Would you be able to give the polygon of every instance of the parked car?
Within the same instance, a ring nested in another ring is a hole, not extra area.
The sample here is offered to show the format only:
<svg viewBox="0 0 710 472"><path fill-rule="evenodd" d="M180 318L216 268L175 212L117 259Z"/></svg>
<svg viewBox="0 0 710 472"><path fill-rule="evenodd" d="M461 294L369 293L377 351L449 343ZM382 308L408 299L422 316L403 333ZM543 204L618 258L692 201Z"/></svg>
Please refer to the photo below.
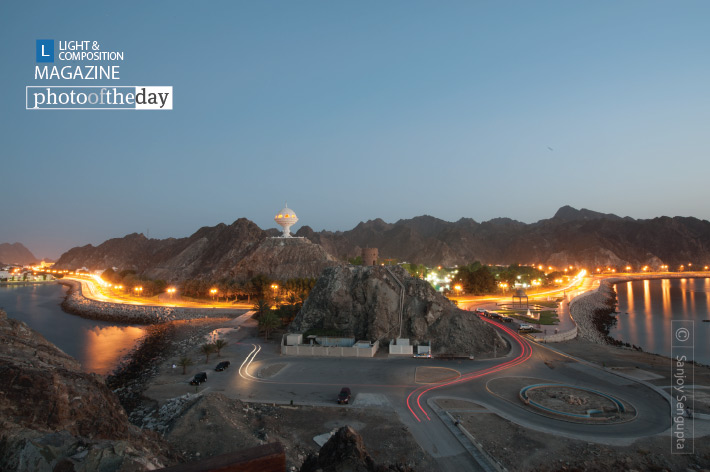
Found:
<svg viewBox="0 0 710 472"><path fill-rule="evenodd" d="M196 374L190 382L190 385L198 385L204 382L206 382L207 378L207 376L206 372L201 372L197 374Z"/></svg>
<svg viewBox="0 0 710 472"><path fill-rule="evenodd" d="M351 396L351 392L349 388L347 387L343 387L337 397L338 404L349 404L349 401Z"/></svg>
<svg viewBox="0 0 710 472"><path fill-rule="evenodd" d="M502 315L501 320L506 323L510 323L513 322L513 318L507 316L503 316Z"/></svg>
<svg viewBox="0 0 710 472"><path fill-rule="evenodd" d="M222 361L216 366L215 371L219 371L218 372L226 370L230 365L230 361Z"/></svg>
<svg viewBox="0 0 710 472"><path fill-rule="evenodd" d="M532 325L526 324L521 324L518 329L519 332L530 332L534 329Z"/></svg>
<svg viewBox="0 0 710 472"><path fill-rule="evenodd" d="M488 312L488 317L495 320L502 320L503 317L499 314L497 312L491 311L492 312Z"/></svg>
<svg viewBox="0 0 710 472"><path fill-rule="evenodd" d="M474 313L480 316L488 316L488 311L486 310L477 309L473 311L475 312Z"/></svg>

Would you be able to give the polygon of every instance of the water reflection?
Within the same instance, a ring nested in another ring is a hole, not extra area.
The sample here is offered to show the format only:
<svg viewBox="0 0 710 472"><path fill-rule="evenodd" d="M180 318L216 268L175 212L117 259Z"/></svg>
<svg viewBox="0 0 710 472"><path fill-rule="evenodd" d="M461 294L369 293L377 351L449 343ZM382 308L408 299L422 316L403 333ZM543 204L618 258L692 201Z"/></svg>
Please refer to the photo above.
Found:
<svg viewBox="0 0 710 472"><path fill-rule="evenodd" d="M92 328L84 330L82 343L84 347L82 367L86 371L104 374L110 373L118 363L121 358L130 352L136 341L144 335L145 329L132 326L96 326Z"/></svg>
<svg viewBox="0 0 710 472"><path fill-rule="evenodd" d="M670 318L672 317L670 288L671 288L670 279L663 279L662 282L663 311L664 318Z"/></svg>
<svg viewBox="0 0 710 472"><path fill-rule="evenodd" d="M689 279L671 279L644 281L636 281L617 285L619 315L617 325L610 330L611 336L624 342L640 346L647 351L669 356L672 341L671 336L671 321L679 319L695 319L696 339L710 339L710 323L703 323L701 320L710 318L710 277L702 280L693 281ZM710 343L695 343L695 360L704 364L710 364ZM695 296L694 290L700 291L701 286L706 296Z"/></svg>
<svg viewBox="0 0 710 472"><path fill-rule="evenodd" d="M85 319L62 312L60 305L66 289L62 286L55 283L46 285L0 286L0 307L4 308L9 317L25 322L29 327L37 331L60 349L80 362L84 371L106 374L111 372L116 366L121 357L134 348L138 339L144 334L145 330L139 327Z"/></svg>

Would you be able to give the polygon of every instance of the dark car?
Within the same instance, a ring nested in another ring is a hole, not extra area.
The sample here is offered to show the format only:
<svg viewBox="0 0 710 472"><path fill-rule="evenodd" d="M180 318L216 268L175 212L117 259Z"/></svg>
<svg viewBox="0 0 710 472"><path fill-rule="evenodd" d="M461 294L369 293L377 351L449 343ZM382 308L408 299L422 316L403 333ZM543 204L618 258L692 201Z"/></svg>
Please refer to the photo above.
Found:
<svg viewBox="0 0 710 472"><path fill-rule="evenodd" d="M490 312L488 312L488 317L495 320L501 320L502 318L502 316L496 312L492 311Z"/></svg>
<svg viewBox="0 0 710 472"><path fill-rule="evenodd" d="M206 372L201 372L197 374L196 374L192 380L190 381L190 385L198 385L204 382L206 382L207 378L207 376Z"/></svg>
<svg viewBox="0 0 710 472"><path fill-rule="evenodd" d="M511 323L513 322L513 318L506 316L502 316L502 321L506 323Z"/></svg>
<svg viewBox="0 0 710 472"><path fill-rule="evenodd" d="M488 311L486 310L477 309L473 312L476 314L480 316L488 316Z"/></svg>
<svg viewBox="0 0 710 472"><path fill-rule="evenodd" d="M221 372L222 371L226 370L230 365L230 361L222 361L216 366L215 371Z"/></svg>
<svg viewBox="0 0 710 472"><path fill-rule="evenodd" d="M349 401L351 396L351 392L349 388L345 387L344 388L343 387L337 397L338 404L349 404Z"/></svg>

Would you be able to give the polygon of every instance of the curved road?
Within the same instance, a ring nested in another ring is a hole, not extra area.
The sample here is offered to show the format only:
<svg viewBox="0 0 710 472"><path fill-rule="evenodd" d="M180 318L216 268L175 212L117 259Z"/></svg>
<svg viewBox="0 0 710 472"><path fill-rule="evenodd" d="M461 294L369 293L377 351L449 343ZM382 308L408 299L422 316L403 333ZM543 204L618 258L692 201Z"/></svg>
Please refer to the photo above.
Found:
<svg viewBox="0 0 710 472"><path fill-rule="evenodd" d="M655 391L641 384L532 342L505 326L485 319L496 327L513 348L504 358L473 360L450 360L376 357L371 359L280 356L272 344L261 346L258 340L238 345L241 365L228 375L210 377L210 388L249 401L287 404L291 401L298 404L335 407L335 398L340 388L347 385L353 391L353 407L394 410L424 450L437 460L441 470L477 470L481 468L429 405L437 396L454 397L475 402L511 421L531 429L588 441L619 444L665 431L670 427L670 410L667 401ZM491 380L506 377L526 377L592 388L612 395L634 405L638 417L623 424L582 424L567 422L539 415L514 398L504 398L498 395L500 387L492 388ZM423 366L453 369L461 375L457 378L432 384L416 384L416 369Z"/></svg>

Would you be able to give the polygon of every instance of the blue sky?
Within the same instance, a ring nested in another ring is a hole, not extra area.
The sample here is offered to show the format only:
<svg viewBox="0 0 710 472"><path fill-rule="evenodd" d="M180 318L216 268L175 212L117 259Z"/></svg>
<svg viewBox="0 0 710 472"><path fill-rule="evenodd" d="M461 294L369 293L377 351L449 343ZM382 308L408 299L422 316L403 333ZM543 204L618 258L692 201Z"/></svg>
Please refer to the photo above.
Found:
<svg viewBox="0 0 710 472"><path fill-rule="evenodd" d="M611 1L389 2L124 2L119 5L94 2L3 2L0 8L0 123L3 140L0 177L6 202L0 207L0 242L24 242L38 257L57 257L68 248L149 230L151 237L183 237L203 226L247 217L263 228L274 227L273 217L287 199L303 223L316 229L349 230L359 222L380 217L390 222L427 213L449 221L467 217L480 221L502 216L529 222L549 217L564 204L639 218L682 215L709 219L710 73L710 2ZM25 111L24 86L43 85L173 85L174 111ZM119 81L40 82L33 80L35 39L99 41L103 50L124 51Z"/></svg>

